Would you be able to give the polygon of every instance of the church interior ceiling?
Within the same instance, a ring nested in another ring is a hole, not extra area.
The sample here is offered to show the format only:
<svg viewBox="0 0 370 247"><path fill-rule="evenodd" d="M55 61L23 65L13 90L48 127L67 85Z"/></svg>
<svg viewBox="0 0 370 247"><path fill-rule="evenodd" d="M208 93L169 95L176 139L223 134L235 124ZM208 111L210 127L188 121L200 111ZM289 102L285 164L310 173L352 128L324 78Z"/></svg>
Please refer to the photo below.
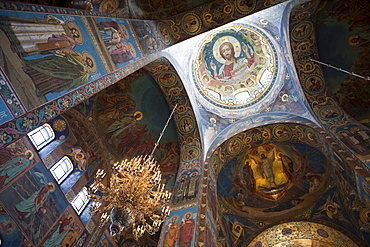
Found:
<svg viewBox="0 0 370 247"><path fill-rule="evenodd" d="M43 93L48 96L41 99L34 89L32 94L24 93L26 108L31 109L55 99L49 106L54 115L67 109L68 104L77 106L63 114L73 134L70 141L79 144L70 149L57 151L67 153L80 171L89 171L83 176L77 172L73 178L80 184L89 182L97 166L108 168L112 161L150 153L173 107L177 104L177 109L154 155L160 163L166 188L173 191L173 210L166 224L178 225L187 217L198 218L196 203L200 194L206 194L206 211L200 211L199 224L205 234L204 242L213 246L211 236L217 234L219 242L229 246L268 246L268 237L275 234L276 246L287 246L287 239L294 239L294 244L333 246L345 242L344 246L359 246L370 238L369 214L370 188L366 179L366 165L370 160L370 132L362 128L352 117L367 126L370 114L368 103L369 85L365 81L318 66L309 61L308 56L318 55L322 61L368 76L369 62L365 55L369 53L368 19L367 5L361 1L352 1L286 2L198 36L169 48L151 63L132 66L144 68L106 76L94 85L92 81L107 72L113 72L168 45L165 34L158 32L156 23L148 21L142 26L140 22L121 20L114 23L103 17L96 17L93 21L78 17L72 21L87 28L81 31L84 41L99 48L87 51L78 42L76 49L87 57L89 52L98 68L91 68L92 77L86 87L80 87L81 94L71 94L67 102L46 88ZM94 10L129 18L156 19L168 18L209 1L144 1L125 1L106 0L91 2ZM51 217L37 222L38 235L27 231L30 220L23 221L5 211L31 192L18 193L14 200L0 207L0 222L10 222L15 226L11 234L21 236L24 228L32 243L42 242L49 226L57 230L53 222L60 218L77 217L66 200L56 199L72 189L72 185L65 184L51 193L57 204L46 205L57 212ZM29 182L35 188L42 183L33 176L45 170L39 157L22 158L31 168L23 173L24 177L12 186L0 186L0 194L6 197L22 187L22 182ZM104 38L106 29L120 27L124 42L131 45L128 53L117 58ZM99 242L99 246L114 246L111 242L124 246L137 245L156 246L160 235L146 236L139 243L130 238L112 239L106 230ZM183 34L192 35L199 31L205 21L189 11L188 27L182 21ZM4 74L0 69L3 79L22 60L39 59L44 54L28 54L15 52ZM76 232L82 236L86 231L80 221L76 220ZM35 152L29 144L20 143L22 153ZM42 159L46 167L54 162L50 154ZM27 70L17 72L17 78L28 78ZM99 87L105 89L84 101L85 97L97 91ZM231 60L241 68L228 68ZM330 133L340 135L342 140L334 140ZM91 34L86 33L93 26L98 30ZM311 222L309 230L299 235L307 227L307 222ZM160 246L166 241L162 232ZM215 17L218 12L215 4L213 13ZM118 77L123 79L110 86ZM354 154L343 150L347 146ZM314 234L315 240L306 239ZM55 5L67 3L55 1ZM76 158L77 153L85 158ZM221 9L223 15L228 9ZM42 19L44 14L36 14ZM191 26L194 16L195 24Z"/></svg>

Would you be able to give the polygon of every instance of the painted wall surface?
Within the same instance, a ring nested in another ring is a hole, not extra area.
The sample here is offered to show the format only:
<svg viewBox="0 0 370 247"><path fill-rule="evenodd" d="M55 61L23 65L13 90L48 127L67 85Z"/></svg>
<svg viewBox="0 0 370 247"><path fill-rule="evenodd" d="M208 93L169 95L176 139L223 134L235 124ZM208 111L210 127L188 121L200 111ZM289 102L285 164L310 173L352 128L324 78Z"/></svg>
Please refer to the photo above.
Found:
<svg viewBox="0 0 370 247"><path fill-rule="evenodd" d="M33 167L20 178L14 182L10 186L0 193L1 198L11 198L8 200L1 200L5 208L9 214L20 227L32 243L36 245L44 238L44 236L60 216L67 207L68 204L63 194L56 185L55 180L40 161L36 166Z"/></svg>
<svg viewBox="0 0 370 247"><path fill-rule="evenodd" d="M55 99L87 83L95 80L107 73L122 67L142 57L141 53L135 40L130 26L126 20L99 17L93 18L68 15L9 11L1 10L1 16L2 30L1 34L4 41L1 46L2 53L6 58L1 66L7 70L3 72L8 76L10 82L17 92L26 109L30 110L44 103ZM144 53L153 52L158 48L157 44L151 48L146 46L147 42L140 42L148 36L144 34L138 37ZM144 24L140 21L134 23L136 33L143 26L145 32L153 32L144 28L150 24ZM66 67L69 73L60 73L61 71L65 72ZM150 41L156 42L152 36Z"/></svg>
<svg viewBox="0 0 370 247"><path fill-rule="evenodd" d="M117 156L121 158L132 157L143 154L144 155L150 154L158 137L170 115L165 98L163 94L152 77L146 73L142 73L138 78L130 82L124 81L120 82L106 90L96 99L96 108L94 108L95 126L98 132L102 133L105 142ZM167 175L177 172L177 167L176 162L179 158L176 133L173 119L171 120L168 127L164 133L162 140L155 152L158 161L162 163L162 174Z"/></svg>
<svg viewBox="0 0 370 247"><path fill-rule="evenodd" d="M3 190L10 185L15 180L24 174L28 170L34 166L40 161L40 159L36 151L32 145L27 138L23 138L5 148L0 150L1 163L0 170L0 191Z"/></svg>
<svg viewBox="0 0 370 247"><path fill-rule="evenodd" d="M6 147L0 150L0 196L1 200L0 221L0 234L5 246L23 246L22 244L29 246L61 246L72 245L83 246L91 235L85 230L89 227L91 232L96 224L89 224L92 218L87 207L79 217L69 203L91 177L86 170L97 169L93 161L91 168L88 162L97 160L101 164L98 158L83 151L70 131L70 126L64 118L58 117L49 122L55 133L55 139L40 151L36 151L27 137L22 138ZM71 159L74 171L60 186L48 170L64 155ZM48 153L41 161L40 157L41 153Z"/></svg>
<svg viewBox="0 0 370 247"><path fill-rule="evenodd" d="M1 16L2 30L1 34L4 41L1 46L2 51L7 59L4 61L3 68L7 68L6 73L28 111L42 104L55 99L60 96L72 90L96 79L105 74L106 72L90 38L85 24L86 20L77 16L56 15L40 13L33 13L9 11L1 11Z"/></svg>
<svg viewBox="0 0 370 247"><path fill-rule="evenodd" d="M106 231L102 236L99 241L97 247L115 247L117 246L113 240L112 240L108 231Z"/></svg>
<svg viewBox="0 0 370 247"><path fill-rule="evenodd" d="M193 208L188 208L176 211L171 212L167 220L166 226L161 235L161 240L159 246L184 246L188 245L193 246L194 242L194 235L196 231L195 229L196 225L196 213L197 207L191 207Z"/></svg>
<svg viewBox="0 0 370 247"><path fill-rule="evenodd" d="M131 24L125 20L100 17L69 15L62 15L60 9L48 8L53 13L47 14L42 6L31 9L39 9L41 13L19 11L1 10L0 15L1 28L0 35L2 42L0 47L1 63L0 105L4 105L0 113L0 122L7 124L10 128L4 127L4 141L1 145L10 143L28 130L32 129L49 120L68 108L73 106L112 83L136 70L137 66L126 67L138 63L143 58L143 54L150 54L164 46L162 45L148 48L149 43L140 41L142 37L136 37ZM159 44L161 39L154 21L151 25L153 35L150 36L150 41ZM136 21L135 26L136 30L145 27L148 23ZM31 6L13 4L5 7L15 7L24 10ZM13 125L9 122L23 115L23 118L15 120L19 124ZM28 120L29 116L24 114L32 110L33 119ZM42 109L35 109L43 104ZM114 75L106 76L112 71Z"/></svg>

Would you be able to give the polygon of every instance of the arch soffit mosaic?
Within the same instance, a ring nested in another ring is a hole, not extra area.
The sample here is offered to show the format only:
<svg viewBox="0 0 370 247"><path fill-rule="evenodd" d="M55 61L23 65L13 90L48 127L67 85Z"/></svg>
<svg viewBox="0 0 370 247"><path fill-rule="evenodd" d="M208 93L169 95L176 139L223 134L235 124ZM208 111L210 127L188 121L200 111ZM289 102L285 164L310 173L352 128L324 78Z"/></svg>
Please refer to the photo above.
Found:
<svg viewBox="0 0 370 247"><path fill-rule="evenodd" d="M245 131L255 128L262 125L267 125L281 122L283 119L285 123L298 124L302 124L313 127L318 127L317 124L305 118L291 114L287 113L286 114L270 112L265 113L261 113L256 116L255 115L247 117L229 126L221 131L211 144L207 152L207 158L224 142L229 139L233 136Z"/></svg>
<svg viewBox="0 0 370 247"><path fill-rule="evenodd" d="M345 150L346 156L351 156L350 164L357 169L358 173L368 181L370 178L366 164L368 157L368 152L364 153L346 143L347 139L342 133L349 129L352 132L358 132L369 133L368 129L348 115L334 98L329 86L328 86L321 66L310 60L310 58L321 60L318 53L316 41L315 24L318 20L316 20L316 12L319 7L320 1L310 1L297 6L293 9L290 17L289 30L291 37L290 41L292 54L298 77L310 107L321 125L335 134L345 145L350 150Z"/></svg>
<svg viewBox="0 0 370 247"><path fill-rule="evenodd" d="M178 172L177 177L178 177L187 172L196 170L200 172L201 170L201 160L203 160L202 141L198 127L198 123L191 103L182 81L175 68L167 58L162 57L145 66L144 68L153 78L158 84L171 109L177 104L177 108L173 116L176 123L177 132L180 149L180 169Z"/></svg>

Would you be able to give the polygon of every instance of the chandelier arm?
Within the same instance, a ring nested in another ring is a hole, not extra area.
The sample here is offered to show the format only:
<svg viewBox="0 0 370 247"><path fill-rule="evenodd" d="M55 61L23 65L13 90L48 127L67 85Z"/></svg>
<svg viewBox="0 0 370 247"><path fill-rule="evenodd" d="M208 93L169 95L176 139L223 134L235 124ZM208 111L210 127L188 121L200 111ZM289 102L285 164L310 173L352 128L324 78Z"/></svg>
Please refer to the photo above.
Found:
<svg viewBox="0 0 370 247"><path fill-rule="evenodd" d="M152 157L154 153L154 152L159 144L160 141L163 135L166 128L167 128L168 124L171 119L174 112L178 105L179 104L176 104L173 109L161 133L160 134L160 135L150 155L150 157Z"/></svg>

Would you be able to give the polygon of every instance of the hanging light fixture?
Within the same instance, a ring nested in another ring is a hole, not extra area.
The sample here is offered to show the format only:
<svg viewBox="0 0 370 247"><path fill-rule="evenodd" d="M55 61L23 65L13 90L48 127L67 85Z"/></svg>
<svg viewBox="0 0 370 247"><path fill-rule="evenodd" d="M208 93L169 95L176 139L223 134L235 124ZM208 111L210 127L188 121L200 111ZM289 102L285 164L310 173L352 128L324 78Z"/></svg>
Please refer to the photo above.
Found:
<svg viewBox="0 0 370 247"><path fill-rule="evenodd" d="M105 171L99 169L95 176L95 180L88 190L89 196L93 203L90 209L91 213L96 213L101 214L100 219L101 226L105 226L109 219L111 220L110 233L113 237L131 228L133 236L136 240L142 236L146 230L151 236L159 230L162 223L168 216L170 212L168 204L171 197L171 193L164 190L165 184L160 184L161 180L161 172L159 166L153 157L153 154L177 106L177 104L173 109L150 155L136 157L130 160L126 159L113 165L111 175L108 182L104 182L106 175Z"/></svg>

